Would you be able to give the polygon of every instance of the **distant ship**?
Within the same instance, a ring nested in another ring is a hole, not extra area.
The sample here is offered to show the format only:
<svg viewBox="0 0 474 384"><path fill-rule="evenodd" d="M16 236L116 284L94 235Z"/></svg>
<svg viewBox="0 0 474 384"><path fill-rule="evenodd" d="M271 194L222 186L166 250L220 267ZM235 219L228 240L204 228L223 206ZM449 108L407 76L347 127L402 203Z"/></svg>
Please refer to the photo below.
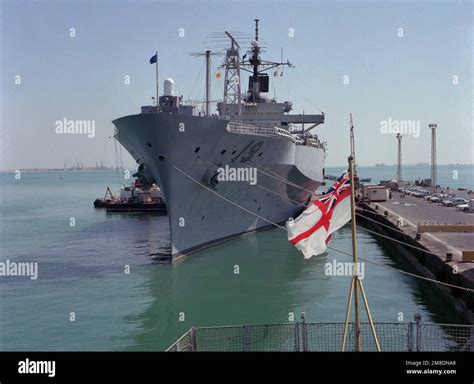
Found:
<svg viewBox="0 0 474 384"><path fill-rule="evenodd" d="M200 113L196 106L184 104L182 98L174 95L174 83L170 78L164 81L164 94L158 98L158 105L142 107L141 113L123 117L113 121L116 128L115 137L135 159L138 165L137 176L143 186L158 184L164 195L169 217L171 237L171 261L229 239L263 228L271 227L273 223L282 223L301 212L315 190L324 182L325 145L311 130L324 122L324 114L291 114L292 101L281 102L269 97L269 70L277 72L285 66L294 67L290 62L272 62L261 59L262 48L259 42L259 19L255 23L255 37L248 51L242 57L240 43L228 32L224 33L230 45L225 51L225 58L221 68L225 68L223 101L217 103L217 114L210 113L210 66L206 65L206 111ZM234 168L257 168L258 180L256 186L244 181L218 181L218 168L227 166ZM250 74L246 93L241 91L241 75L244 71Z"/></svg>
<svg viewBox="0 0 474 384"><path fill-rule="evenodd" d="M419 162L414 165L418 166L426 166L431 165L427 162Z"/></svg>

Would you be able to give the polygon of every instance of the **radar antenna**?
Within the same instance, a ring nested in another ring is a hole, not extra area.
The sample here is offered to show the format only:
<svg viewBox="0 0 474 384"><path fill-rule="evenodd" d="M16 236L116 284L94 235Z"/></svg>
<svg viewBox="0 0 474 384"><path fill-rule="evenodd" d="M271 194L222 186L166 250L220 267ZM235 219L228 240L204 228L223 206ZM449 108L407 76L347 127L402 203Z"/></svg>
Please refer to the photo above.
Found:
<svg viewBox="0 0 474 384"><path fill-rule="evenodd" d="M240 46L233 36L227 31L224 32L231 39L231 47L226 50L226 56L224 65L225 67L224 99L224 117L226 114L226 105L231 104L238 104L238 114L240 120L241 112L241 97L240 64L240 56L239 52Z"/></svg>

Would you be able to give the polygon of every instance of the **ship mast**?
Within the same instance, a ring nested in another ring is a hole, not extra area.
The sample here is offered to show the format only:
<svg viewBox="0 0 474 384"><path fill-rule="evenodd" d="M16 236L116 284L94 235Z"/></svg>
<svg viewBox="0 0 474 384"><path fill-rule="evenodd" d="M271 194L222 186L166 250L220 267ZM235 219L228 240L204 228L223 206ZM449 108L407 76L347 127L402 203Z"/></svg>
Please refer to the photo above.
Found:
<svg viewBox="0 0 474 384"><path fill-rule="evenodd" d="M211 97L211 56L220 55L220 53L212 52L211 50L207 50L204 52L194 52L189 55L196 57L200 57L204 56L206 60L206 68L205 89L205 115L210 117Z"/></svg>
<svg viewBox="0 0 474 384"><path fill-rule="evenodd" d="M255 19L255 40L252 46L252 55L249 61L253 68L253 74L251 84L251 89L248 90L251 92L251 99L248 101L256 102L259 91L258 74L259 76L259 66L261 62L259 54L260 54L260 48L258 42L258 38L259 26L258 28L259 19Z"/></svg>
<svg viewBox="0 0 474 384"><path fill-rule="evenodd" d="M259 19L255 19L255 36L250 48L241 59L239 51L241 47L232 34L226 31L225 36L230 39L231 45L226 51L225 59L220 68L225 68L224 95L223 101L218 104L219 114L223 119L252 121L264 119L265 114L269 120L278 120L274 114L267 111L273 108L259 108L261 104L271 103L266 95L269 91L270 77L268 73L271 69L276 68L275 76L279 74L280 67L294 68L294 65L287 61L274 62L261 59L261 53L265 51L259 39ZM281 116L280 124L293 124L312 123L309 128L303 128L305 133L324 122L324 115L287 115ZM249 86L242 101L241 84L241 71L249 72ZM292 108L292 102L287 102L276 105L281 112L290 112ZM260 115L258 119L253 119L251 115Z"/></svg>
<svg viewBox="0 0 474 384"><path fill-rule="evenodd" d="M211 76L210 72L211 58L210 60L211 51L207 49L205 53L206 57L206 99L205 103L206 107L206 116L210 116L210 108L211 88Z"/></svg>
<svg viewBox="0 0 474 384"><path fill-rule="evenodd" d="M226 113L226 105L231 104L238 104L238 114L240 120L241 112L241 97L240 64L240 56L239 52L240 46L231 34L227 31L224 32L231 39L231 47L226 50L225 69L224 101L224 117Z"/></svg>
<svg viewBox="0 0 474 384"><path fill-rule="evenodd" d="M295 67L288 61L286 62L275 62L262 60L260 54L263 51L259 41L259 21L258 17L255 21L255 37L250 50L250 56L247 61L243 60L241 64L241 69L251 73L246 101L250 103L263 103L267 100L259 94L269 92L269 78L266 72L273 68L277 68L281 66L287 66L291 68Z"/></svg>

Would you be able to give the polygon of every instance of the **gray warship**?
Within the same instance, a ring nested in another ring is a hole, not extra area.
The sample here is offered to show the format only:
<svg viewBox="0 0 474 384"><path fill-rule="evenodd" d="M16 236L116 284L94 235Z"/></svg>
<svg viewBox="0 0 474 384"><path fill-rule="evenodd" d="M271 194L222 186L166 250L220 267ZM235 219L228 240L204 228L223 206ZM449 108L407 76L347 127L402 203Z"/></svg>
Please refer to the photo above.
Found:
<svg viewBox="0 0 474 384"><path fill-rule="evenodd" d="M255 35L250 47L242 57L240 43L230 32L224 32L229 44L221 67L225 72L223 100L217 103L216 113L210 112L211 100L210 51L206 51L206 91L205 110L201 111L195 105L183 103L182 97L175 96L172 79L165 79L163 95L157 95L157 105L142 106L141 113L122 117L114 120L116 138L138 163L137 175L143 187L157 183L163 193L168 212L171 240L170 261L260 229L271 227L273 223L282 223L301 212L315 190L324 182L324 165L326 146L311 130L324 122L324 114L291 114L292 105L290 101L281 102L269 97L269 71L294 66L288 61L273 62L261 59L263 49L259 41L259 20L255 19ZM257 184L253 185L246 181L219 181L218 170L226 166L235 169L252 168L258 172ZM247 92L241 90L241 74L249 73Z"/></svg>

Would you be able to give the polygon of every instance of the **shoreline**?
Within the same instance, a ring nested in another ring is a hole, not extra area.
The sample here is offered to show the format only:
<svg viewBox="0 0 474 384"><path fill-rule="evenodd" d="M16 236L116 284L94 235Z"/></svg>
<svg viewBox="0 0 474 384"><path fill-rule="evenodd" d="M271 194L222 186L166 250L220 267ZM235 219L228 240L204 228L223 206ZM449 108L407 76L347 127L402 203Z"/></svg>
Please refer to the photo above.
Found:
<svg viewBox="0 0 474 384"><path fill-rule="evenodd" d="M100 168L90 167L84 167L80 169L48 168L29 168L7 169L0 169L0 173L13 173L17 171L26 172L48 172L55 171L53 172L64 171L108 171L121 170L124 168L104 167ZM358 168L393 168L398 166L394 164L395 165L385 165L381 166L373 165L359 165ZM474 167L474 164L438 164L438 167L451 167L455 166L464 167ZM336 165L332 166L326 166L325 169L343 169L347 168L347 165ZM431 165L409 164L404 164L404 167L428 167Z"/></svg>

